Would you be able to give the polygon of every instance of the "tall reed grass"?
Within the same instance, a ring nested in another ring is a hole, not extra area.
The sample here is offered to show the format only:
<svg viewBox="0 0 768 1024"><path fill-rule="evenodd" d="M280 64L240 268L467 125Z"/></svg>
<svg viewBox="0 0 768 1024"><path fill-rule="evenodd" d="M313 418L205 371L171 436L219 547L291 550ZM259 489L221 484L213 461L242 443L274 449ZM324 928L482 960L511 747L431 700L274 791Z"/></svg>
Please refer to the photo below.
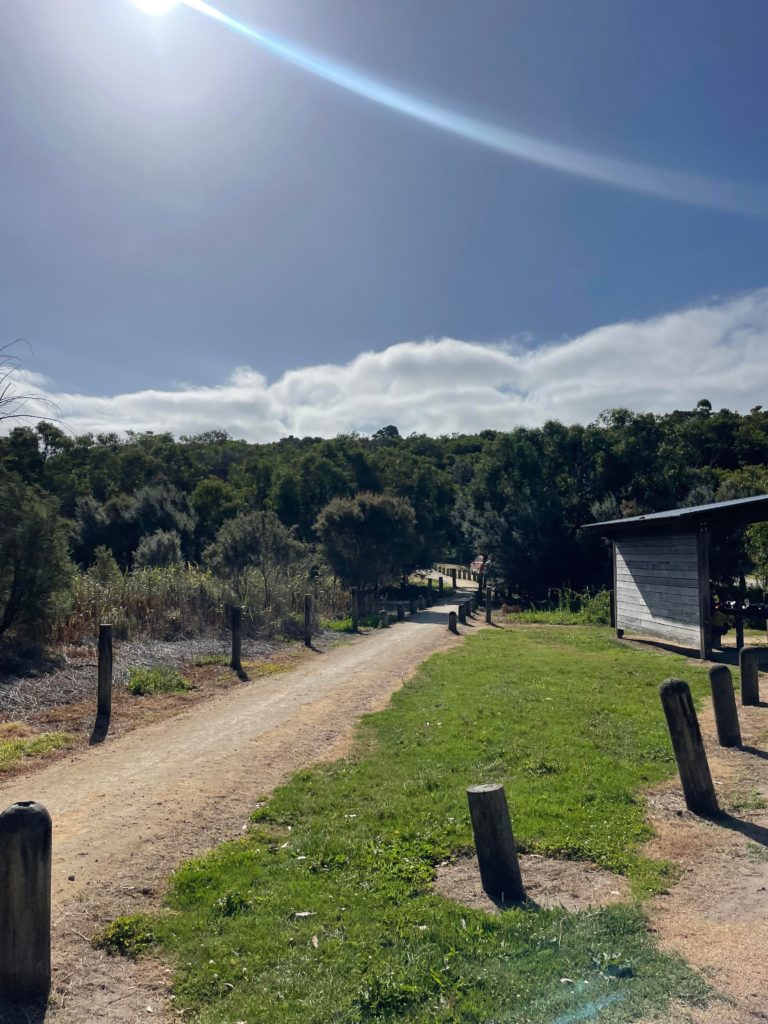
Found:
<svg viewBox="0 0 768 1024"><path fill-rule="evenodd" d="M61 610L53 633L57 642L75 642L95 635L101 622L110 622L117 640L143 636L167 640L224 632L227 628L226 609L234 600L229 582L195 565L185 567L149 568L126 573L118 572L102 578L91 572L79 572L73 576L69 599ZM309 582L305 573L287 574L272 593L269 607L256 587L249 595L242 624L247 635L299 637L303 632L303 605L305 592L314 594L317 619L332 618L349 613L350 595L324 576Z"/></svg>

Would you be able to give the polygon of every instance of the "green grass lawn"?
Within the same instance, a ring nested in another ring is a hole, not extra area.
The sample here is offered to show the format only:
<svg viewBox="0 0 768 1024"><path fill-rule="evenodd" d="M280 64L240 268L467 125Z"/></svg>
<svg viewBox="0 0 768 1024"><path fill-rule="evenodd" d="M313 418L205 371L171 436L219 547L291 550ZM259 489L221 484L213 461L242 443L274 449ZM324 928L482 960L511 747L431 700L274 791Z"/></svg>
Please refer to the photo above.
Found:
<svg viewBox="0 0 768 1024"><path fill-rule="evenodd" d="M660 954L646 928L640 902L573 914L560 910L513 909L491 917L432 894L430 884L437 862L472 846L464 787L483 781L504 781L520 849L592 861L627 875L638 899L666 885L670 866L644 860L639 847L648 836L641 789L674 773L674 763L657 692L664 677L683 676L700 695L706 686L705 672L674 656L634 650L616 643L608 629L587 626L484 631L449 653L432 657L393 699L391 708L362 720L358 756L298 774L257 813L251 833L178 870L171 883L169 912L154 919L125 919L113 934L113 945L129 951L155 942L176 961L176 1007L192 1008L201 1024L354 1024L366 1022L461 1022L467 1024L562 1024L583 1020L630 1021L662 1011L672 997L697 1003L707 998L704 984L680 960Z"/></svg>

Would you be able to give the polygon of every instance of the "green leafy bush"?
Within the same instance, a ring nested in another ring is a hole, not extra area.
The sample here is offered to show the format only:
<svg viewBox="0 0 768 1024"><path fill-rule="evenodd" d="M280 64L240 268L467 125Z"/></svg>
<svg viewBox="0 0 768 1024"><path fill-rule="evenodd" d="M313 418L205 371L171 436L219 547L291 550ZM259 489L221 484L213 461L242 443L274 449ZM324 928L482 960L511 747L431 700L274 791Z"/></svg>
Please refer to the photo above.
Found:
<svg viewBox="0 0 768 1024"><path fill-rule="evenodd" d="M109 955L121 955L134 959L149 949L156 941L151 919L143 913L119 918L106 927L103 932L94 937L93 944L96 948L104 949Z"/></svg>
<svg viewBox="0 0 768 1024"><path fill-rule="evenodd" d="M156 694L190 690L191 686L188 680L174 667L161 665L152 667L134 667L129 670L127 687L130 693L137 696L146 696Z"/></svg>

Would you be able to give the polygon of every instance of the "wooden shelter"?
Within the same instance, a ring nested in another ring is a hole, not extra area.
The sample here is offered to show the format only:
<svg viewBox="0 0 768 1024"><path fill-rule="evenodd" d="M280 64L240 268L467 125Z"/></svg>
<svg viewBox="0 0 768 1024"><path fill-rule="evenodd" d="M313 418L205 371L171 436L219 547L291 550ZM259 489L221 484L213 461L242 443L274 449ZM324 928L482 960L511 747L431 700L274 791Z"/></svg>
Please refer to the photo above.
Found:
<svg viewBox="0 0 768 1024"><path fill-rule="evenodd" d="M712 652L711 599L709 571L709 534L713 528L729 531L768 520L768 494L759 496L585 525L584 529L597 531L613 543L613 581L615 624L618 637L626 631L671 640L685 647L698 648L701 658L708 658Z"/></svg>

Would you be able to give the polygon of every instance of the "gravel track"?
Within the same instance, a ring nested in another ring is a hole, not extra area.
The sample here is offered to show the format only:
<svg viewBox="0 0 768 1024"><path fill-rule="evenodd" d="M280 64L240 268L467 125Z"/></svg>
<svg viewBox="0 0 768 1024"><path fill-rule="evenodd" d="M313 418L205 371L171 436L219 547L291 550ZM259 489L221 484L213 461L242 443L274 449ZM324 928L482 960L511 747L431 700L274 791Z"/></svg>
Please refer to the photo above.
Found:
<svg viewBox="0 0 768 1024"><path fill-rule="evenodd" d="M0 785L0 806L33 798L47 807L54 821L53 899L55 980L52 1007L46 1018L60 1024L90 1021L126 1022L172 1019L163 966L135 965L99 954L90 947L89 938L107 920L156 903L168 875L180 862L242 832L254 805L294 771L308 764L344 754L358 717L385 706L394 690L430 655L462 642L447 631L447 615L456 606L445 602L399 624L313 657L298 669L227 692L189 710ZM483 628L479 616L462 634Z"/></svg>

